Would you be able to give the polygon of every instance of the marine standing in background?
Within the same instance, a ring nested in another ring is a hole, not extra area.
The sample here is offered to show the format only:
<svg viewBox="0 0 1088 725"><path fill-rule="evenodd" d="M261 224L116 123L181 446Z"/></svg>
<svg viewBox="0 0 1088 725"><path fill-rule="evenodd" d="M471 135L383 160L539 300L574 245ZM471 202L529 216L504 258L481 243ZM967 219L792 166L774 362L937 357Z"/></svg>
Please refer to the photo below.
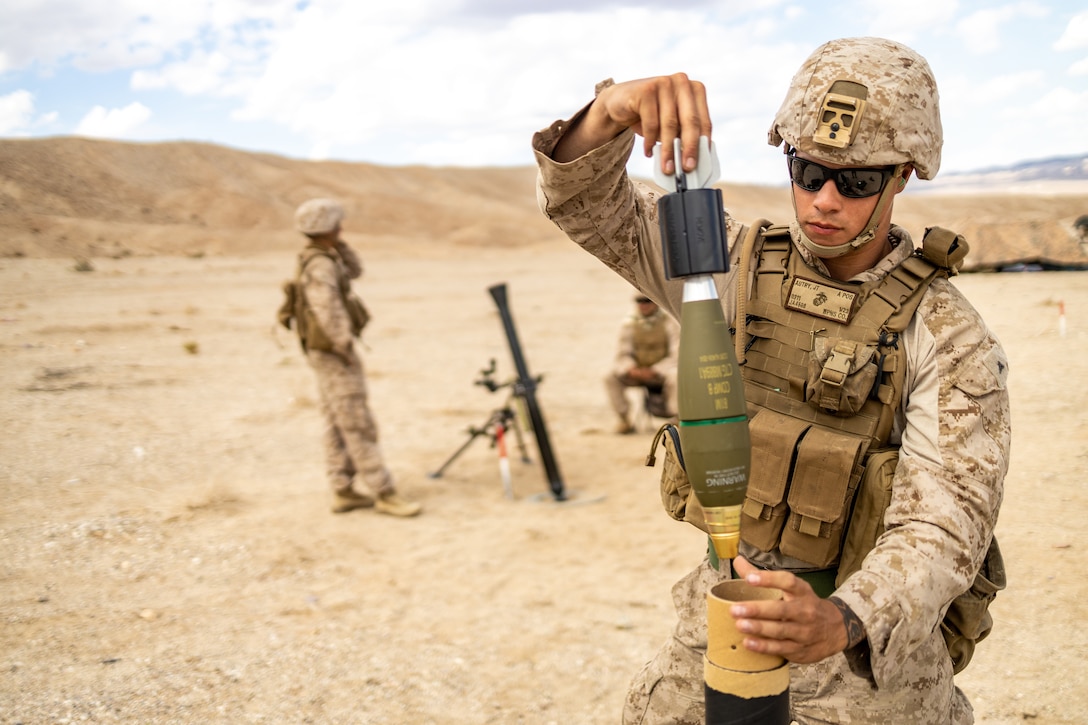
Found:
<svg viewBox="0 0 1088 725"><path fill-rule="evenodd" d="M620 434L628 434L636 431L629 418L630 404L625 391L631 387L646 389L648 401L660 401L663 409L653 405L649 412L664 418L674 417L677 411L676 382L677 347L679 340L679 326L673 318L663 311L648 297L639 294L635 299L637 310L622 322L615 361L611 372L605 377L605 385L611 405L618 418L616 432Z"/></svg>
<svg viewBox="0 0 1088 725"><path fill-rule="evenodd" d="M713 551L672 589L679 620L673 634L632 683L622 716L625 723L701 723L704 717L703 658L707 643L706 592L731 575L784 591L783 600L738 603L731 609L748 650L782 656L790 662L790 716L800 725L831 723L963 725L974 721L971 704L953 679L988 626L986 604L1004 584L1003 564L993 536L1009 461L1011 437L1006 355L982 318L950 280L967 250L963 238L943 230L928 231L918 249L907 231L891 223L894 198L914 175L930 180L939 168L943 138L936 82L924 57L897 42L876 38L849 38L823 44L799 68L767 135L771 146L782 146L796 217L780 225L724 219L730 254L729 272L714 276L726 320L735 325L750 422L753 461L740 524L740 557L718 562ZM569 237L675 316L681 311L683 279L666 280L655 189L629 178L625 168L638 132L646 155L660 142L662 171L695 170L700 137L712 135L705 85L679 73L619 83L601 82L594 100L572 117L534 134L540 207ZM674 138L683 149L674 160Z"/></svg>
<svg viewBox="0 0 1088 725"><path fill-rule="evenodd" d="M333 496L332 511L337 514L371 506L380 513L404 517L417 515L423 509L418 502L409 501L396 492L392 475L385 465L379 444L377 426L368 405L368 395L362 362L353 344L368 320L367 310L351 290L351 280L362 276L362 266L357 255L340 237L343 208L335 200L316 198L303 203L295 213L296 228L309 240L306 248L300 253L297 278L280 320L286 325L285 316L292 318L308 362L316 375L325 427L324 435L327 475Z"/></svg>

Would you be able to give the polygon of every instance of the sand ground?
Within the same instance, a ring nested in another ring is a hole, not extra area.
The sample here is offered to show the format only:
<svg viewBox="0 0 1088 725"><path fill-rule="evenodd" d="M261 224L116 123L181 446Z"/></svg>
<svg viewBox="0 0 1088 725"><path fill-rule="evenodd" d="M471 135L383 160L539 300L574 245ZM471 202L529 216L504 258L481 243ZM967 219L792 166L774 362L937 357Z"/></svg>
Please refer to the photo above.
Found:
<svg viewBox="0 0 1088 725"><path fill-rule="evenodd" d="M667 636L674 622L668 589L701 558L706 541L697 530L666 518L657 496L657 470L642 466L652 435L614 436L602 384L620 319L631 308L629 289L604 267L567 243L511 249L361 247L368 273L358 287L375 317L366 332L364 356L385 451L403 492L425 503L423 516L405 521L361 511L332 516L323 476L315 384L293 338L272 324L281 280L291 274L294 253L93 259L93 271L75 272L70 258L0 260L0 412L0 723L142 722L485 723L615 723L629 679ZM1085 558L1088 497L1088 272L959 276L958 283L1006 344L1012 367L1014 454L998 531L1009 570L1009 587L994 603L995 629L959 682L973 700L979 723L1081 723L1088 711ZM515 370L488 287L504 282L531 373L544 376L538 391L568 502L551 497L534 439L526 436L527 464L510 439L513 498L505 497L495 451L482 435L437 478L429 477L506 398L473 383L494 358L497 381L509 381Z"/></svg>

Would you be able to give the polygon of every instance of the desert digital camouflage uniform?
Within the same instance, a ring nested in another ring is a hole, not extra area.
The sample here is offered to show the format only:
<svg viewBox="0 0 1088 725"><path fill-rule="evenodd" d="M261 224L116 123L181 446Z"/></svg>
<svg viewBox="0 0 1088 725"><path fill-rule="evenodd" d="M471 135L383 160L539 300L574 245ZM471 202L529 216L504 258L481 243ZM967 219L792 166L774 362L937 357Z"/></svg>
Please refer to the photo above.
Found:
<svg viewBox="0 0 1088 725"><path fill-rule="evenodd" d="M901 445L890 505L884 518L885 532L858 570L834 591L863 622L867 638L859 646L810 665L790 665L791 716L802 725L829 723L964 724L974 722L970 703L953 682L952 665L938 625L951 600L969 587L988 550L1002 496L1011 440L1004 351L974 309L946 278L932 282L899 342L906 347L907 368L904 397L896 413L891 443ZM555 163L550 155L571 122L558 121L532 138L538 166L538 200L543 212L573 240L678 318L683 280L665 280L656 205L659 193L627 177L626 165L635 137L630 129L570 163ZM624 723L703 723L703 658L706 646L706 592L713 583L729 576L727 565L720 574L705 560L672 589L679 622L672 636L632 683L623 714ZM726 230L732 259L729 273L714 276L727 320L734 320L741 225L727 215ZM894 249L857 281L882 277L912 252L913 242L906 231L893 225L889 233ZM764 568L791 568L780 552L756 552L742 542L741 552ZM806 264L828 277L822 261L807 251L794 223L790 237ZM926 179L934 169L918 171Z"/></svg>
<svg viewBox="0 0 1088 725"><path fill-rule="evenodd" d="M612 408L619 418L626 424L630 410L630 402L626 394L627 387L644 387L644 383L632 380L626 375L632 367L651 368L660 378L667 410L675 414L677 405L676 392L676 368L679 337L679 323L658 307L649 315L644 316L638 309L623 320L620 330L616 356L611 370L605 378L605 385Z"/></svg>
<svg viewBox="0 0 1088 725"><path fill-rule="evenodd" d="M302 347L316 375L325 425L324 438L328 478L332 491L333 513L346 513L355 509L372 508L379 513L405 517L418 515L422 509L421 504L404 498L395 491L392 477L383 461L375 421L370 411L363 367L352 340L365 328L369 316L362 302L351 290L351 280L362 275L362 267L356 254L340 237L344 209L338 201L316 197L301 204L295 212L295 227L310 241L299 257L297 279L284 285L286 300L276 315L282 325L296 329Z"/></svg>
<svg viewBox="0 0 1088 725"><path fill-rule="evenodd" d="M353 479L358 477L375 496L391 493L393 489L392 477L384 463L378 440L377 427L368 405L368 397L363 365L354 348L350 317L340 294L342 278L355 279L362 275L362 267L356 254L346 243L337 244L334 258L321 254L313 255L303 269L300 281L304 295L319 325L333 344L334 351L307 349L307 359L316 376L325 426L324 439L328 480L335 493L351 490Z"/></svg>

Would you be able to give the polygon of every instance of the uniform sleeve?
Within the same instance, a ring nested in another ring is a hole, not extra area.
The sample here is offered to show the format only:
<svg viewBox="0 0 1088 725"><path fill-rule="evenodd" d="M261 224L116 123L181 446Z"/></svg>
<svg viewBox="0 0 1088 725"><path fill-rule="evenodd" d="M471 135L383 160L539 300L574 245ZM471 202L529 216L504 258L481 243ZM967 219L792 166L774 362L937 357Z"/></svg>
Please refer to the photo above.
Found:
<svg viewBox="0 0 1088 725"><path fill-rule="evenodd" d="M635 133L629 129L607 143L571 162L558 164L550 156L571 121L558 121L533 136L532 144L538 166L537 197L540 210L572 240L638 289L652 298L667 312L679 320L683 279L666 280L656 202L663 193L660 189L629 178L625 167L634 143ZM734 274L715 275L715 282L726 308L727 319L731 319L732 296L726 292ZM740 227L727 215L725 220L732 253Z"/></svg>
<svg viewBox="0 0 1088 725"><path fill-rule="evenodd" d="M858 571L834 593L860 617L867 632L873 676L879 688L892 682L899 662L935 632L951 600L970 587L989 547L1003 494L1003 482L1008 468L1011 436L1009 402L1006 384L1008 365L1005 353L976 311L947 280L935 280L919 308L907 342L908 356L914 355L905 408L906 417L899 462L894 478L891 504L885 515L885 531Z"/></svg>
<svg viewBox="0 0 1088 725"><path fill-rule="evenodd" d="M338 352L345 352L351 348L352 339L350 319L340 296L337 263L327 256L316 256L305 265L302 277L303 290L308 304L322 330L333 344Z"/></svg>
<svg viewBox="0 0 1088 725"><path fill-rule="evenodd" d="M558 121L533 136L533 146L538 166L537 198L541 211L572 240L637 288L669 307L678 310L681 286L677 283L666 283L660 251L656 204L658 194L644 185L631 183L625 167L634 142L634 132L629 130L580 158L565 164L555 162L549 156L567 127L567 122Z"/></svg>
<svg viewBox="0 0 1088 725"><path fill-rule="evenodd" d="M350 279L357 279L362 275L363 271L362 263L354 249L341 240L336 243L336 248L344 264Z"/></svg>

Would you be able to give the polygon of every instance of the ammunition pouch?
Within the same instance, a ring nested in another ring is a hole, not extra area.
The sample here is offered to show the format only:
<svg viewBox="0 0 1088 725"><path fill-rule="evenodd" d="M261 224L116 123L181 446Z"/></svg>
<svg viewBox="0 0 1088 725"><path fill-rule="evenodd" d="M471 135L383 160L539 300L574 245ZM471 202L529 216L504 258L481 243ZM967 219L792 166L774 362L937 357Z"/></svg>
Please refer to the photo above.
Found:
<svg viewBox="0 0 1088 725"><path fill-rule="evenodd" d="M762 409L749 423L752 446L752 460L761 462L759 466L752 466L749 483L741 515L742 539L763 552L772 550L781 538L789 512L787 497L793 461L791 456L783 455L781 451L795 451L799 442L810 427L810 423Z"/></svg>
<svg viewBox="0 0 1088 725"><path fill-rule="evenodd" d="M315 247L307 247L300 256L298 271L295 279L284 282L283 287L284 299L277 312L277 321L287 329L294 327L299 336L301 346L304 351L313 350L330 352L335 350L334 344L322 328L306 300L301 280L307 264L317 256L326 256L340 266L339 258L331 253ZM351 291L350 279L341 272L339 282L339 294L350 321L352 336L358 337L370 320L370 313L360 298Z"/></svg>
<svg viewBox="0 0 1088 725"><path fill-rule="evenodd" d="M898 460L898 448L873 451L867 460L863 474L859 483L847 532L844 538L835 585L839 586L852 574L861 569L864 558L875 546L878 538L885 531L884 514L891 501L893 480Z"/></svg>
<svg viewBox="0 0 1088 725"><path fill-rule="evenodd" d="M797 447L794 479L787 499L791 510L780 544L781 551L786 555L808 561L819 567L826 567L838 561L844 529L862 470L862 460L868 445L866 440L821 428L811 428Z"/></svg>
<svg viewBox="0 0 1088 725"><path fill-rule="evenodd" d="M292 330L292 321L295 317L299 302L299 292L296 282L289 280L283 283L282 288L284 295L284 299L277 311L277 322L288 330Z"/></svg>
<svg viewBox="0 0 1088 725"><path fill-rule="evenodd" d="M277 312L277 321L287 329L294 328L299 337L300 344L303 350L333 351L334 347L332 342L324 332L306 301L300 283L296 280L290 280L283 283L284 300Z"/></svg>
<svg viewBox="0 0 1088 725"><path fill-rule="evenodd" d="M953 600L941 624L941 629L948 651L953 663L953 673L958 674L969 664L977 643L988 636L993 626L993 619L987 609L998 592L1006 587L1006 573L1003 559L996 538L993 538L981 567L970 589Z"/></svg>
<svg viewBox="0 0 1088 725"><path fill-rule="evenodd" d="M754 467L741 517L741 538L747 543L766 552L778 544L783 553L796 557L798 547L804 547L804 560L820 559L816 566L831 566L838 555L835 589L862 566L863 561L885 530L884 515L890 503L895 470L898 462L898 448L875 451L868 456L863 470L859 470L866 443L841 434L819 429L809 430L808 424L763 409L751 420L752 429L770 434L753 436L753 458L770 449L771 441L793 440L801 466L827 445L827 459L844 464L852 460L850 479L844 490L834 483L835 473L816 474L812 485L789 485L788 476L792 462L779 455L762 455L763 466ZM997 593L1006 587L1006 571L998 543L994 537L970 589L953 600L939 625L956 675L969 664L977 643L989 635L994 623L987 609ZM665 451L660 487L663 506L672 519L689 523L707 533L703 511L687 477L677 427L669 422L657 430L645 465L655 466L657 447L663 443ZM825 493L842 504L825 505L819 497ZM850 523L838 547L847 515Z"/></svg>
<svg viewBox="0 0 1088 725"><path fill-rule="evenodd" d="M818 427L763 408L750 422L753 459L761 460L761 465L753 467L741 516L741 539L761 551L771 551L777 547L785 554L819 567L827 567L839 560L844 530L862 474L867 442L861 438ZM669 516L707 531L702 509L686 474L678 429L668 422L658 429L646 460L647 467L655 465L658 445L664 445L665 455L660 482L662 504ZM795 452L792 457L781 456L782 445Z"/></svg>
<svg viewBox="0 0 1088 725"><path fill-rule="evenodd" d="M360 298L353 293L349 293L344 296L345 305L351 322L352 336L357 338L370 320L370 315L368 310Z"/></svg>
<svg viewBox="0 0 1088 725"><path fill-rule="evenodd" d="M862 476L864 455L869 445L866 439L825 428L766 409L760 409L750 422L753 460L761 461L759 466L753 466L741 517L741 540L762 551L769 552L777 547L784 554L820 568L828 567L839 560L844 529L851 510L855 491ZM783 455L783 451L791 451L793 455Z"/></svg>
<svg viewBox="0 0 1088 725"><path fill-rule="evenodd" d="M945 268L952 274L957 273L969 251L969 246L964 237L952 231L939 227L931 227L926 229L923 238L922 254L928 260L938 267Z"/></svg>
<svg viewBox="0 0 1088 725"><path fill-rule="evenodd" d="M853 340L841 339L816 338L809 362L809 373L804 398L812 405L823 412L840 417L849 417L857 414L873 392L879 373L876 348Z"/></svg>
<svg viewBox="0 0 1088 725"><path fill-rule="evenodd" d="M708 532L702 508L695 495L685 470L678 429L673 423L666 423L659 428L653 440L645 465L651 467L655 464L657 447L663 443L665 451L665 457L660 482L660 490L663 507L671 518L692 524L704 532Z"/></svg>

